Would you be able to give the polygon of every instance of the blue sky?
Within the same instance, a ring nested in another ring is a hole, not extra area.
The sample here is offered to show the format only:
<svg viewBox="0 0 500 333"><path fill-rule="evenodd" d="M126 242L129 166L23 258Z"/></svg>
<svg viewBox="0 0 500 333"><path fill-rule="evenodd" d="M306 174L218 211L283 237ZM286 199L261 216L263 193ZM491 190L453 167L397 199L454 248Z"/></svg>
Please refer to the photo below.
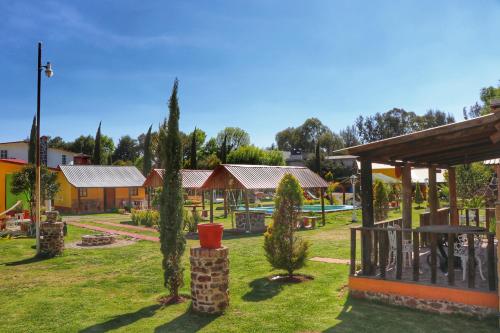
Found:
<svg viewBox="0 0 500 333"><path fill-rule="evenodd" d="M179 77L180 84L181 129L189 133L196 125L212 136L225 126L240 126L249 132L253 143L262 147L272 144L276 132L289 126L299 126L307 117L317 117L336 132L353 122L359 114L367 115L399 107L419 113L431 108L449 112L462 120L462 108L477 102L480 88L499 83L500 45L498 41L500 1L375 1L207 1L39 1L3 0L0 4L0 61L2 68L0 78L0 141L27 138L36 103L36 42L44 41L44 61L51 60L55 71L54 78L43 80L42 133L71 140L81 134L94 134L98 123L102 120L104 133L116 139L125 134L135 136L146 131L150 124L157 124L167 115L167 102L174 78Z"/></svg>

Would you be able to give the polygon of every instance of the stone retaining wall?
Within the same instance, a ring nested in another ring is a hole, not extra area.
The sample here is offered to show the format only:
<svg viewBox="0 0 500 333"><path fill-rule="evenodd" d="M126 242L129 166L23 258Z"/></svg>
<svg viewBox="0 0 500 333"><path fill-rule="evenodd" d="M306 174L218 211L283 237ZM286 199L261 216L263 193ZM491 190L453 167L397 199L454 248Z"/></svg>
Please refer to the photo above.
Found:
<svg viewBox="0 0 500 333"><path fill-rule="evenodd" d="M224 247L217 249L209 249L198 247L190 248L191 280L191 293L193 310L204 313L212 314L221 313L226 309L229 304L229 269L228 248Z"/></svg>
<svg viewBox="0 0 500 333"><path fill-rule="evenodd" d="M41 224L40 231L40 253L42 256L46 256L50 257L62 254L64 249L63 223L61 222L51 223L53 222L45 222Z"/></svg>
<svg viewBox="0 0 500 333"><path fill-rule="evenodd" d="M115 242L115 237L112 235L84 235L83 237L82 235L82 240L81 245L84 246L98 246L111 244Z"/></svg>
<svg viewBox="0 0 500 333"><path fill-rule="evenodd" d="M249 212L247 215L247 212L242 211L240 212L235 212L235 224L237 230L243 232L247 231L254 232L264 232L267 230L265 224L265 212ZM249 225L246 223L249 216Z"/></svg>
<svg viewBox="0 0 500 333"><path fill-rule="evenodd" d="M352 297L380 301L384 303L432 312L443 314L461 314L471 316L476 316L481 318L495 315L496 313L495 309L446 301L442 300L429 300L406 296L381 293L365 291L351 290L350 293Z"/></svg>

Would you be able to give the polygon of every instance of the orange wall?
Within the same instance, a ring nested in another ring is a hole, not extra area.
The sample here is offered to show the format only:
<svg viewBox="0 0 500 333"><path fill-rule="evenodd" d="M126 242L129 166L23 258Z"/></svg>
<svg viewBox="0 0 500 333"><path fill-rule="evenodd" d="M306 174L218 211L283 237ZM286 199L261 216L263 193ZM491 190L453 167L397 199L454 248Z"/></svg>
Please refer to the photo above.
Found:
<svg viewBox="0 0 500 333"><path fill-rule="evenodd" d="M21 169L27 165L25 165L20 164L1 161L0 162L0 213L11 207L6 207L6 188L5 179L7 174L12 174L21 170L23 170Z"/></svg>

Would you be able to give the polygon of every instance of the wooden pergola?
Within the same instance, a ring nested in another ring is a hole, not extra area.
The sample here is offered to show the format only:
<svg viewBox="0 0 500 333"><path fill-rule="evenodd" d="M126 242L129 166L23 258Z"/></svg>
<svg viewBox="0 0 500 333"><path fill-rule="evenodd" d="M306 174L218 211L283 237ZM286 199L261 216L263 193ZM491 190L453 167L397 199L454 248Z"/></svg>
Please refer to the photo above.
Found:
<svg viewBox="0 0 500 333"><path fill-rule="evenodd" d="M493 113L469 120L433 128L426 130L339 150L334 153L341 154L357 155L361 165L362 227L374 227L372 176L372 162L388 164L402 168L402 211L403 229L412 229L412 196L411 167L423 167L428 168L428 176L429 190L428 197L431 225L438 225L438 210L439 206L436 181L436 169L448 169L450 212L450 224L459 225L459 218L457 208L457 199L455 166L500 157L500 102L494 102L491 106ZM363 271L370 274L371 241L369 233L362 240L362 261ZM500 200L496 205L496 216L500 216ZM497 175L500 175L500 170L497 166Z"/></svg>
<svg viewBox="0 0 500 333"><path fill-rule="evenodd" d="M328 183L315 173L309 169L304 167L284 166L248 165L242 165L222 164L217 167L204 183L202 187L203 189L212 191L217 190L222 190L226 193L227 190L239 190L243 191L245 203L245 208L248 215L249 211L249 192L259 190L275 190L285 174L291 174L296 178L303 189L315 189L319 190L321 194L322 219L323 225L325 222L325 213L324 194L325 190L328 186ZM210 222L214 221L213 206L213 194L210 197Z"/></svg>

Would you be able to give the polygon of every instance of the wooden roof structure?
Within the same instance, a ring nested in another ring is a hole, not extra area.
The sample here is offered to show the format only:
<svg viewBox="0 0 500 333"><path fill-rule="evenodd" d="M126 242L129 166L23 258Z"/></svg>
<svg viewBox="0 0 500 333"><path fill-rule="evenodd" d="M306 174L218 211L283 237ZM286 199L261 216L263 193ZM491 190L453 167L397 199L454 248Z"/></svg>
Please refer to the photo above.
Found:
<svg viewBox="0 0 500 333"><path fill-rule="evenodd" d="M206 180L211 174L213 170L194 170L185 169L181 170L182 176L182 185L184 189L200 189L203 184ZM143 186L147 187L151 187L155 188L163 186L163 181L164 169L153 169L149 174L144 182Z"/></svg>
<svg viewBox="0 0 500 333"><path fill-rule="evenodd" d="M279 183L285 174L291 174L296 177L300 185L303 189L324 188L328 188L328 183L315 173L306 167L283 166L249 165L222 164L218 166L203 184L202 188L207 189L236 189L257 190L276 189Z"/></svg>
<svg viewBox="0 0 500 333"><path fill-rule="evenodd" d="M409 162L414 166L426 167L430 165L443 168L460 164L466 164L500 157L500 103L492 105L493 113L461 122L450 124L370 143L338 150L334 153L356 155L362 160L393 165L401 165Z"/></svg>

